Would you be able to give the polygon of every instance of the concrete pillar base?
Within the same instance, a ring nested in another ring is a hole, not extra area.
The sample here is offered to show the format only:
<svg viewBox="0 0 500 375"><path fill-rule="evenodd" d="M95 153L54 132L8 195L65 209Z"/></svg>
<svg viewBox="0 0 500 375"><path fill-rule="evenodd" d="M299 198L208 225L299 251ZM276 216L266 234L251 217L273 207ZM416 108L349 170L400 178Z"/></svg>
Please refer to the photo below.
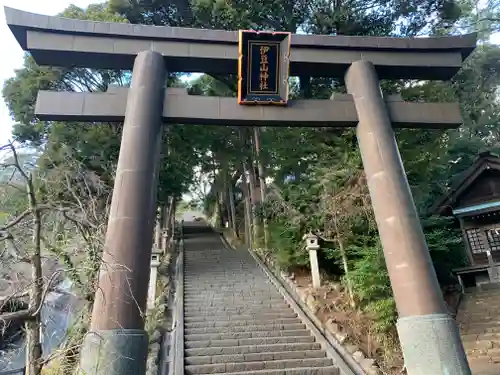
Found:
<svg viewBox="0 0 500 375"><path fill-rule="evenodd" d="M89 332L85 337L81 351L80 365L76 373L79 375L130 375L145 374L149 341L147 331L135 329L117 329L115 330L106 330Z"/></svg>
<svg viewBox="0 0 500 375"><path fill-rule="evenodd" d="M468 364L460 338L458 326L455 320L447 314L429 314L429 315L405 317L398 319L397 327L408 375L471 375L471 371Z"/></svg>

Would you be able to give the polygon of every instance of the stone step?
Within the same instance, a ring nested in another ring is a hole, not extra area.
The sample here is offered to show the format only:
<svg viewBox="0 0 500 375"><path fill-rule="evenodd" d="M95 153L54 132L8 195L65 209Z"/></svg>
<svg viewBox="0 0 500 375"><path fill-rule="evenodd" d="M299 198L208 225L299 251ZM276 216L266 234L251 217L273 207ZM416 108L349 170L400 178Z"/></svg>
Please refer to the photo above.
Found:
<svg viewBox="0 0 500 375"><path fill-rule="evenodd" d="M477 361L488 362L495 365L497 370L497 374L496 372L495 375L500 374L500 355L496 354L492 355L489 353L469 353L468 352L467 357L469 361ZM473 370L473 375L477 375L476 374Z"/></svg>
<svg viewBox="0 0 500 375"><path fill-rule="evenodd" d="M461 335L463 343L464 342L471 341L475 342L476 341L481 341L486 340L495 341L499 343L500 345L500 333L486 333L482 334L463 334Z"/></svg>
<svg viewBox="0 0 500 375"><path fill-rule="evenodd" d="M256 288L261 289L266 289L270 290L273 286L270 282L262 281L256 281L248 280L250 281L240 280L227 280L218 282L214 280L208 280L204 283L185 283L184 286L189 289L194 290L206 288L221 288L226 289L247 290ZM217 291L220 289L214 289Z"/></svg>
<svg viewBox="0 0 500 375"><path fill-rule="evenodd" d="M207 242L202 241L202 236L197 236L193 233L191 246L188 239L185 244L184 269L184 353L186 375L224 374L231 375L339 375L338 370L316 339L248 252L227 250L216 236L209 237Z"/></svg>
<svg viewBox="0 0 500 375"><path fill-rule="evenodd" d="M185 323L205 323L205 326L211 326L211 323L221 322L219 323L228 322L238 322L237 325L260 325L278 323L284 323L283 321L279 322L276 320L283 319L292 319L298 317L291 314L286 316L277 316L275 313L273 316L259 315L250 316L246 315L227 314L221 315L216 316L185 316Z"/></svg>
<svg viewBox="0 0 500 375"><path fill-rule="evenodd" d="M461 330L462 334L466 335L477 334L477 335L482 334L499 334L500 332L500 326L494 326L482 325L484 326L477 325L479 326L475 326L466 328L461 328Z"/></svg>
<svg viewBox="0 0 500 375"><path fill-rule="evenodd" d="M236 315L229 315L209 316L205 315L197 316L185 316L185 322L199 322L222 321L229 321L233 320L244 321L268 321L277 319L290 318L296 318L297 314L292 311L284 313L275 313L275 312L267 314L267 313Z"/></svg>
<svg viewBox="0 0 500 375"><path fill-rule="evenodd" d="M186 364L191 365L197 365L221 363L227 363L267 361L293 359L318 358L326 358L326 353L321 350L300 350L298 351L272 352L251 353L241 354L211 355L212 356L190 356L186 358Z"/></svg>
<svg viewBox="0 0 500 375"><path fill-rule="evenodd" d="M238 278L229 276L203 276L203 278L210 279L210 284L230 285L234 283L250 285L255 284L267 284L266 280L262 280L262 275L239 275ZM184 286L190 286L205 285L201 282L199 277L193 278L191 280L184 277Z"/></svg>
<svg viewBox="0 0 500 375"><path fill-rule="evenodd" d="M195 321L211 322L212 321L255 321L262 322L257 324L263 324L276 317L286 317L288 318L297 316L293 312L280 314L280 315L273 311L269 313L262 313L255 311L257 312L248 312L244 313L240 312L221 312L209 314L203 314L199 312L191 314L185 312L185 320L190 322Z"/></svg>
<svg viewBox="0 0 500 375"><path fill-rule="evenodd" d="M247 283L243 282L239 283L218 283L209 282L201 284L193 284L183 285L186 292L196 293L197 292L214 291L219 292L242 291L249 291L253 290L258 291L269 291L274 287L271 285L263 282L257 283Z"/></svg>
<svg viewBox="0 0 500 375"><path fill-rule="evenodd" d="M217 277L203 276L204 280L205 278L209 284L209 285L224 286L222 287L236 285L243 287L246 287L254 285L270 285L270 281L262 280L263 276L244 276L236 278L228 276L224 277ZM187 287L195 287L204 286L208 284L200 282L200 277L192 280L184 280L184 285ZM238 272L237 270L233 272Z"/></svg>
<svg viewBox="0 0 500 375"><path fill-rule="evenodd" d="M197 334L188 334L184 336L185 342L196 341L208 341L219 340L236 339L259 338L270 337L268 338L283 337L288 337L309 336L311 335L310 331L306 330L292 330L288 331L284 330L280 330L276 331L266 331L244 332L215 333Z"/></svg>
<svg viewBox="0 0 500 375"><path fill-rule="evenodd" d="M203 296L217 296L221 298L236 296L245 296L247 297L263 295L266 296L276 296L280 295L274 287L270 286L271 287L259 288L234 288L225 290L217 289L210 289L206 291L203 291ZM202 296L193 292L187 291L185 290L184 296L188 298L187 294L191 294L193 295L188 297L192 298L198 298Z"/></svg>
<svg viewBox="0 0 500 375"><path fill-rule="evenodd" d="M248 303L256 302L269 303L277 303L282 302L286 299L278 295L273 294L263 295L246 295L240 294L242 295L234 295L221 298L214 298L215 295L191 297L184 297L184 305L195 304L208 304L207 303L214 305L223 304Z"/></svg>
<svg viewBox="0 0 500 375"><path fill-rule="evenodd" d="M457 321L462 325L467 326L465 325L473 324L478 322L482 322L499 321L499 316L498 318L497 314L498 309L496 312L489 312L483 311L479 313L479 312L472 315L467 314L467 316L461 316L457 317Z"/></svg>
<svg viewBox="0 0 500 375"><path fill-rule="evenodd" d="M190 280L194 281L198 280L199 275L198 273L202 274L206 278L228 278L230 279L235 278L235 274L232 272L238 272L237 276L238 278L249 277L255 278L261 276L262 276L261 271L256 267L222 267L219 269L213 269L211 265L207 267L211 267L211 271L207 271L199 267L194 268L186 267L184 269L185 273L184 280Z"/></svg>
<svg viewBox="0 0 500 375"><path fill-rule="evenodd" d="M473 299L494 298L500 298L500 290L496 289L490 289L492 290L487 290L481 291L477 290L473 292L467 292L465 295L465 299Z"/></svg>
<svg viewBox="0 0 500 375"><path fill-rule="evenodd" d="M236 272L241 271L241 273L246 273L256 275L262 274L263 271L256 265L251 265L248 260L241 262L235 259L231 259L224 263L212 264L208 262L204 262L199 264L193 262L189 262L184 266L185 276L186 277L194 278L201 275L208 277L211 275L220 275L227 274L231 277L238 277L240 274L231 274L232 271Z"/></svg>
<svg viewBox="0 0 500 375"><path fill-rule="evenodd" d="M201 365L189 365L185 367L186 373L191 375L223 373L252 371L269 370L303 367L324 367L333 365L331 358L312 358L310 359L294 359L286 360L266 361L231 363L221 363Z"/></svg>
<svg viewBox="0 0 500 375"><path fill-rule="evenodd" d="M226 294L233 295L237 293L245 294L249 294L251 293L256 294L263 293L261 294L269 293L273 290L270 286L266 287L246 286L233 286L229 287L220 285L210 285L206 284L202 286L196 288L184 287L184 295L193 295L208 294L213 293L217 295L224 295Z"/></svg>
<svg viewBox="0 0 500 375"><path fill-rule="evenodd" d="M185 255L185 269L190 267L193 269L197 269L208 273L220 270L224 271L227 268L242 268L259 269L255 262L252 263L248 258L240 256L243 254L219 253L213 253L211 258L198 258L187 255L187 258Z"/></svg>
<svg viewBox="0 0 500 375"><path fill-rule="evenodd" d="M492 348L488 349L484 349L468 350L466 351L468 358L480 358L484 357L496 359L500 361L500 348Z"/></svg>
<svg viewBox="0 0 500 375"><path fill-rule="evenodd" d="M474 301L476 302L471 301L461 304L461 308L464 308L469 312L494 311L500 308L500 301L499 301L493 300L495 301Z"/></svg>
<svg viewBox="0 0 500 375"><path fill-rule="evenodd" d="M216 268L214 265L208 264L198 267L184 267L184 280L189 280L194 282L198 281L202 278L207 279L217 278L221 279L226 278L232 280L242 280L246 277L253 278L263 277L265 274L259 267L255 266L255 267L238 266L234 267L229 263ZM263 281L267 281L264 278Z"/></svg>
<svg viewBox="0 0 500 375"><path fill-rule="evenodd" d="M464 327L481 326L489 326L493 325L500 326L500 317L498 316L493 317L491 316L479 316L479 314L477 319L471 319L466 321L462 321L461 320L460 325Z"/></svg>
<svg viewBox="0 0 500 375"><path fill-rule="evenodd" d="M315 368L308 367L306 368L284 369L253 371L236 372L226 373L224 374L228 375L340 375L340 372L338 368L334 366L327 366L329 367Z"/></svg>
<svg viewBox="0 0 500 375"><path fill-rule="evenodd" d="M478 306L468 307L464 306L460 306L459 314L456 315L459 320L471 318L479 316L490 317L495 317L497 312L500 308L500 306L491 306L486 307Z"/></svg>
<svg viewBox="0 0 500 375"><path fill-rule="evenodd" d="M497 375L500 373L498 369L500 368L500 363L496 363L488 358L484 359L475 359L467 358L472 371L473 375Z"/></svg>
<svg viewBox="0 0 500 375"><path fill-rule="evenodd" d="M258 318L267 320L269 316L274 317L276 316L281 317L295 317L296 315L290 308L276 309L269 308L265 309L259 308L246 308L239 310L207 310L209 309L194 311L185 311L184 315L186 319L192 320L192 318L212 321L216 319L226 320L231 319L243 320L248 319L248 320Z"/></svg>
<svg viewBox="0 0 500 375"><path fill-rule="evenodd" d="M462 340L464 348L466 351L479 350L484 350L494 348L495 344L493 340ZM498 344L500 347L500 342Z"/></svg>
<svg viewBox="0 0 500 375"><path fill-rule="evenodd" d="M244 273L248 274L257 275L261 274L262 272L258 266L248 265L244 261L244 263L235 264L235 265L231 263L214 266L213 264L207 263L202 265L196 264L191 264L185 265L184 270L186 273L185 278L195 278L199 275L197 273L204 275L202 276L219 275L227 275L230 277L234 276L229 272L231 271L240 272L239 276Z"/></svg>
<svg viewBox="0 0 500 375"><path fill-rule="evenodd" d="M242 286L248 285L256 283L267 285L271 284L270 280L264 279L264 275L258 275L253 274L249 275L233 276L217 277L213 277L209 275L197 275L197 277L190 279L185 277L184 279L185 285L203 285L202 280L206 280L209 284L226 285L239 284ZM236 270L231 272L238 273L236 272L240 272ZM244 282L248 280L248 283Z"/></svg>
<svg viewBox="0 0 500 375"><path fill-rule="evenodd" d="M186 253L185 257L188 261L185 265L185 267L191 267L195 268L197 267L206 272L212 272L218 269L224 269L225 266L229 266L233 268L245 267L248 268L258 268L257 264L254 262L250 262L248 258L242 253L231 253L223 252L221 253L215 252L210 254L212 256L209 258L199 256L197 259L197 255L192 256ZM209 265L212 268L203 267L203 266Z"/></svg>
<svg viewBox="0 0 500 375"><path fill-rule="evenodd" d="M267 299L263 300L253 299L255 300L248 300L240 302L235 301L230 304L219 302L211 300L206 300L202 302L201 301L197 303L191 302L184 302L185 309L216 308L237 308L254 307L259 308L274 307L278 308L285 307L289 308L289 305L283 299L280 301L276 301Z"/></svg>
<svg viewBox="0 0 500 375"><path fill-rule="evenodd" d="M269 319L264 321L246 320L236 320L214 321L192 321L194 322L185 321L185 328L214 327L226 327L230 326L235 327L243 327L257 325L280 324L295 324L302 323L301 320L296 317L294 318L283 318Z"/></svg>
<svg viewBox="0 0 500 375"><path fill-rule="evenodd" d="M207 327L205 326L197 328L185 328L185 335L192 334L214 333L225 332L251 332L264 331L287 330L300 330L306 328L305 324L301 323L295 324L270 324L264 325L242 326L216 327Z"/></svg>
<svg viewBox="0 0 500 375"><path fill-rule="evenodd" d="M229 305L235 303L249 304L250 303L262 304L269 303L285 303L285 298L273 295L243 295L245 294L237 296L237 295L230 296L216 297L213 295L199 295L198 297L190 296L184 296L184 305L191 304L209 304L215 306L222 304L226 304Z"/></svg>
<svg viewBox="0 0 500 375"><path fill-rule="evenodd" d="M224 279L214 279L210 277L203 277L207 283L201 282L199 277L196 281L185 282L184 285L188 287L197 286L203 286L208 285L215 286L228 287L247 288L253 285L262 285L270 288L274 287L270 281L263 279L264 276L260 277L256 277L251 279L241 278L228 277Z"/></svg>
<svg viewBox="0 0 500 375"><path fill-rule="evenodd" d="M268 304L262 305L234 306L230 307L222 305L218 307L204 306L192 307L194 306L186 307L185 310L185 316L200 315L223 314L237 314L250 313L248 314L267 313L271 314L274 313L287 313L292 311L289 306L284 304L278 305L274 307Z"/></svg>
<svg viewBox="0 0 500 375"><path fill-rule="evenodd" d="M200 303L205 302L209 299L215 303L232 303L236 301L271 300L271 302L276 301L282 301L285 299L276 293L268 291L269 292L245 292L239 291L241 292L216 293L190 294L184 293L184 299L185 303Z"/></svg>
<svg viewBox="0 0 500 375"><path fill-rule="evenodd" d="M321 346L319 343L312 342L310 343L292 343L278 344L256 345L221 347L213 347L191 348L185 349L185 353L186 359L192 357L219 356L239 354L261 353L291 352L300 351L304 352L311 351L316 351L320 352Z"/></svg>
<svg viewBox="0 0 500 375"><path fill-rule="evenodd" d="M301 336L297 337L293 336L289 336L287 337L259 338L239 339L216 340L196 341L185 342L185 348L219 347L230 346L264 345L275 344L298 343L309 343L314 342L314 337L310 336Z"/></svg>

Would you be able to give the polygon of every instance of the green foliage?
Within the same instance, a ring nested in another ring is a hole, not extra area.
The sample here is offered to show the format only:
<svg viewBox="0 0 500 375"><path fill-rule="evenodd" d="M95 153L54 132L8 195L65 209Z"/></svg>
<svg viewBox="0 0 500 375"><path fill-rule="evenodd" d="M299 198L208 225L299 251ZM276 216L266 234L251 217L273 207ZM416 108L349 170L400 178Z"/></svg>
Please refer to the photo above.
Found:
<svg viewBox="0 0 500 375"><path fill-rule="evenodd" d="M353 265L350 275L354 290L362 306L375 315L377 322L377 326L382 332L394 327L396 312L389 279L381 246L378 243L376 246L370 247L351 248L351 254L357 258Z"/></svg>
<svg viewBox="0 0 500 375"><path fill-rule="evenodd" d="M465 244L463 243L461 231L459 225L455 219L451 218L436 217L432 217L426 218L423 222L426 238L437 275L440 282L443 286L456 284L457 282L451 271L452 269L466 266L468 262L465 251Z"/></svg>
<svg viewBox="0 0 500 375"><path fill-rule="evenodd" d="M114 11L109 5L110 4L104 2L104 3L91 4L85 9L78 7L74 5L70 5L60 14L62 17L74 19L94 21L128 23L128 20L119 14Z"/></svg>
<svg viewBox="0 0 500 375"><path fill-rule="evenodd" d="M281 222L276 222L272 221L269 226L270 240L270 247L279 265L283 267L296 266L307 266L309 263L309 259L301 238L302 228L301 228L293 223L288 224L283 221Z"/></svg>

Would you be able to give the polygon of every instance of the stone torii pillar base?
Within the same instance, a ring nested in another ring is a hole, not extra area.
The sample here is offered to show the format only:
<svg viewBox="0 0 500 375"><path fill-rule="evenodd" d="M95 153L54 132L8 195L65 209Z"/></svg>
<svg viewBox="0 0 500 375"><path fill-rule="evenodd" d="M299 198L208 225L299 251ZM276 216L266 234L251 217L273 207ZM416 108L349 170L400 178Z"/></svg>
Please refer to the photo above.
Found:
<svg viewBox="0 0 500 375"><path fill-rule="evenodd" d="M348 70L345 78L347 90L353 96L359 120L357 135L371 199L399 316L397 327L408 375L472 375L460 337L456 321L448 314L432 262L404 169L374 66L370 61L362 60L353 63Z"/></svg>
<svg viewBox="0 0 500 375"><path fill-rule="evenodd" d="M77 374L86 375L139 375L145 373L148 350L148 335L144 329L155 216L159 158L161 149L162 115L166 78L166 70L162 54L151 51L145 51L138 54L134 64L131 87L128 96L120 151L102 261L89 332L85 339L82 347L80 364Z"/></svg>

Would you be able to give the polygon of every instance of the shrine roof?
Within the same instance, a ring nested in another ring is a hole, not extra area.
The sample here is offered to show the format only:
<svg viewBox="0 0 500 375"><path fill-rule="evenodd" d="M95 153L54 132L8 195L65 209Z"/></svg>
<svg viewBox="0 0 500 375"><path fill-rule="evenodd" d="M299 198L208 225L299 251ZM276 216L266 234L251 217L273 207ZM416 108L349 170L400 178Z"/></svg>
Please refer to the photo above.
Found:
<svg viewBox="0 0 500 375"><path fill-rule="evenodd" d="M462 196L483 173L487 171L496 171L500 172L500 156L488 151L480 153L473 165L463 172L461 176L448 190L443 196L441 196L431 208L429 213L440 215L449 215L452 211L456 211L456 213L468 213L467 208L473 209L476 211L480 209L480 206L486 206L482 209L488 208L497 202L486 202L473 206L455 209L458 201Z"/></svg>

